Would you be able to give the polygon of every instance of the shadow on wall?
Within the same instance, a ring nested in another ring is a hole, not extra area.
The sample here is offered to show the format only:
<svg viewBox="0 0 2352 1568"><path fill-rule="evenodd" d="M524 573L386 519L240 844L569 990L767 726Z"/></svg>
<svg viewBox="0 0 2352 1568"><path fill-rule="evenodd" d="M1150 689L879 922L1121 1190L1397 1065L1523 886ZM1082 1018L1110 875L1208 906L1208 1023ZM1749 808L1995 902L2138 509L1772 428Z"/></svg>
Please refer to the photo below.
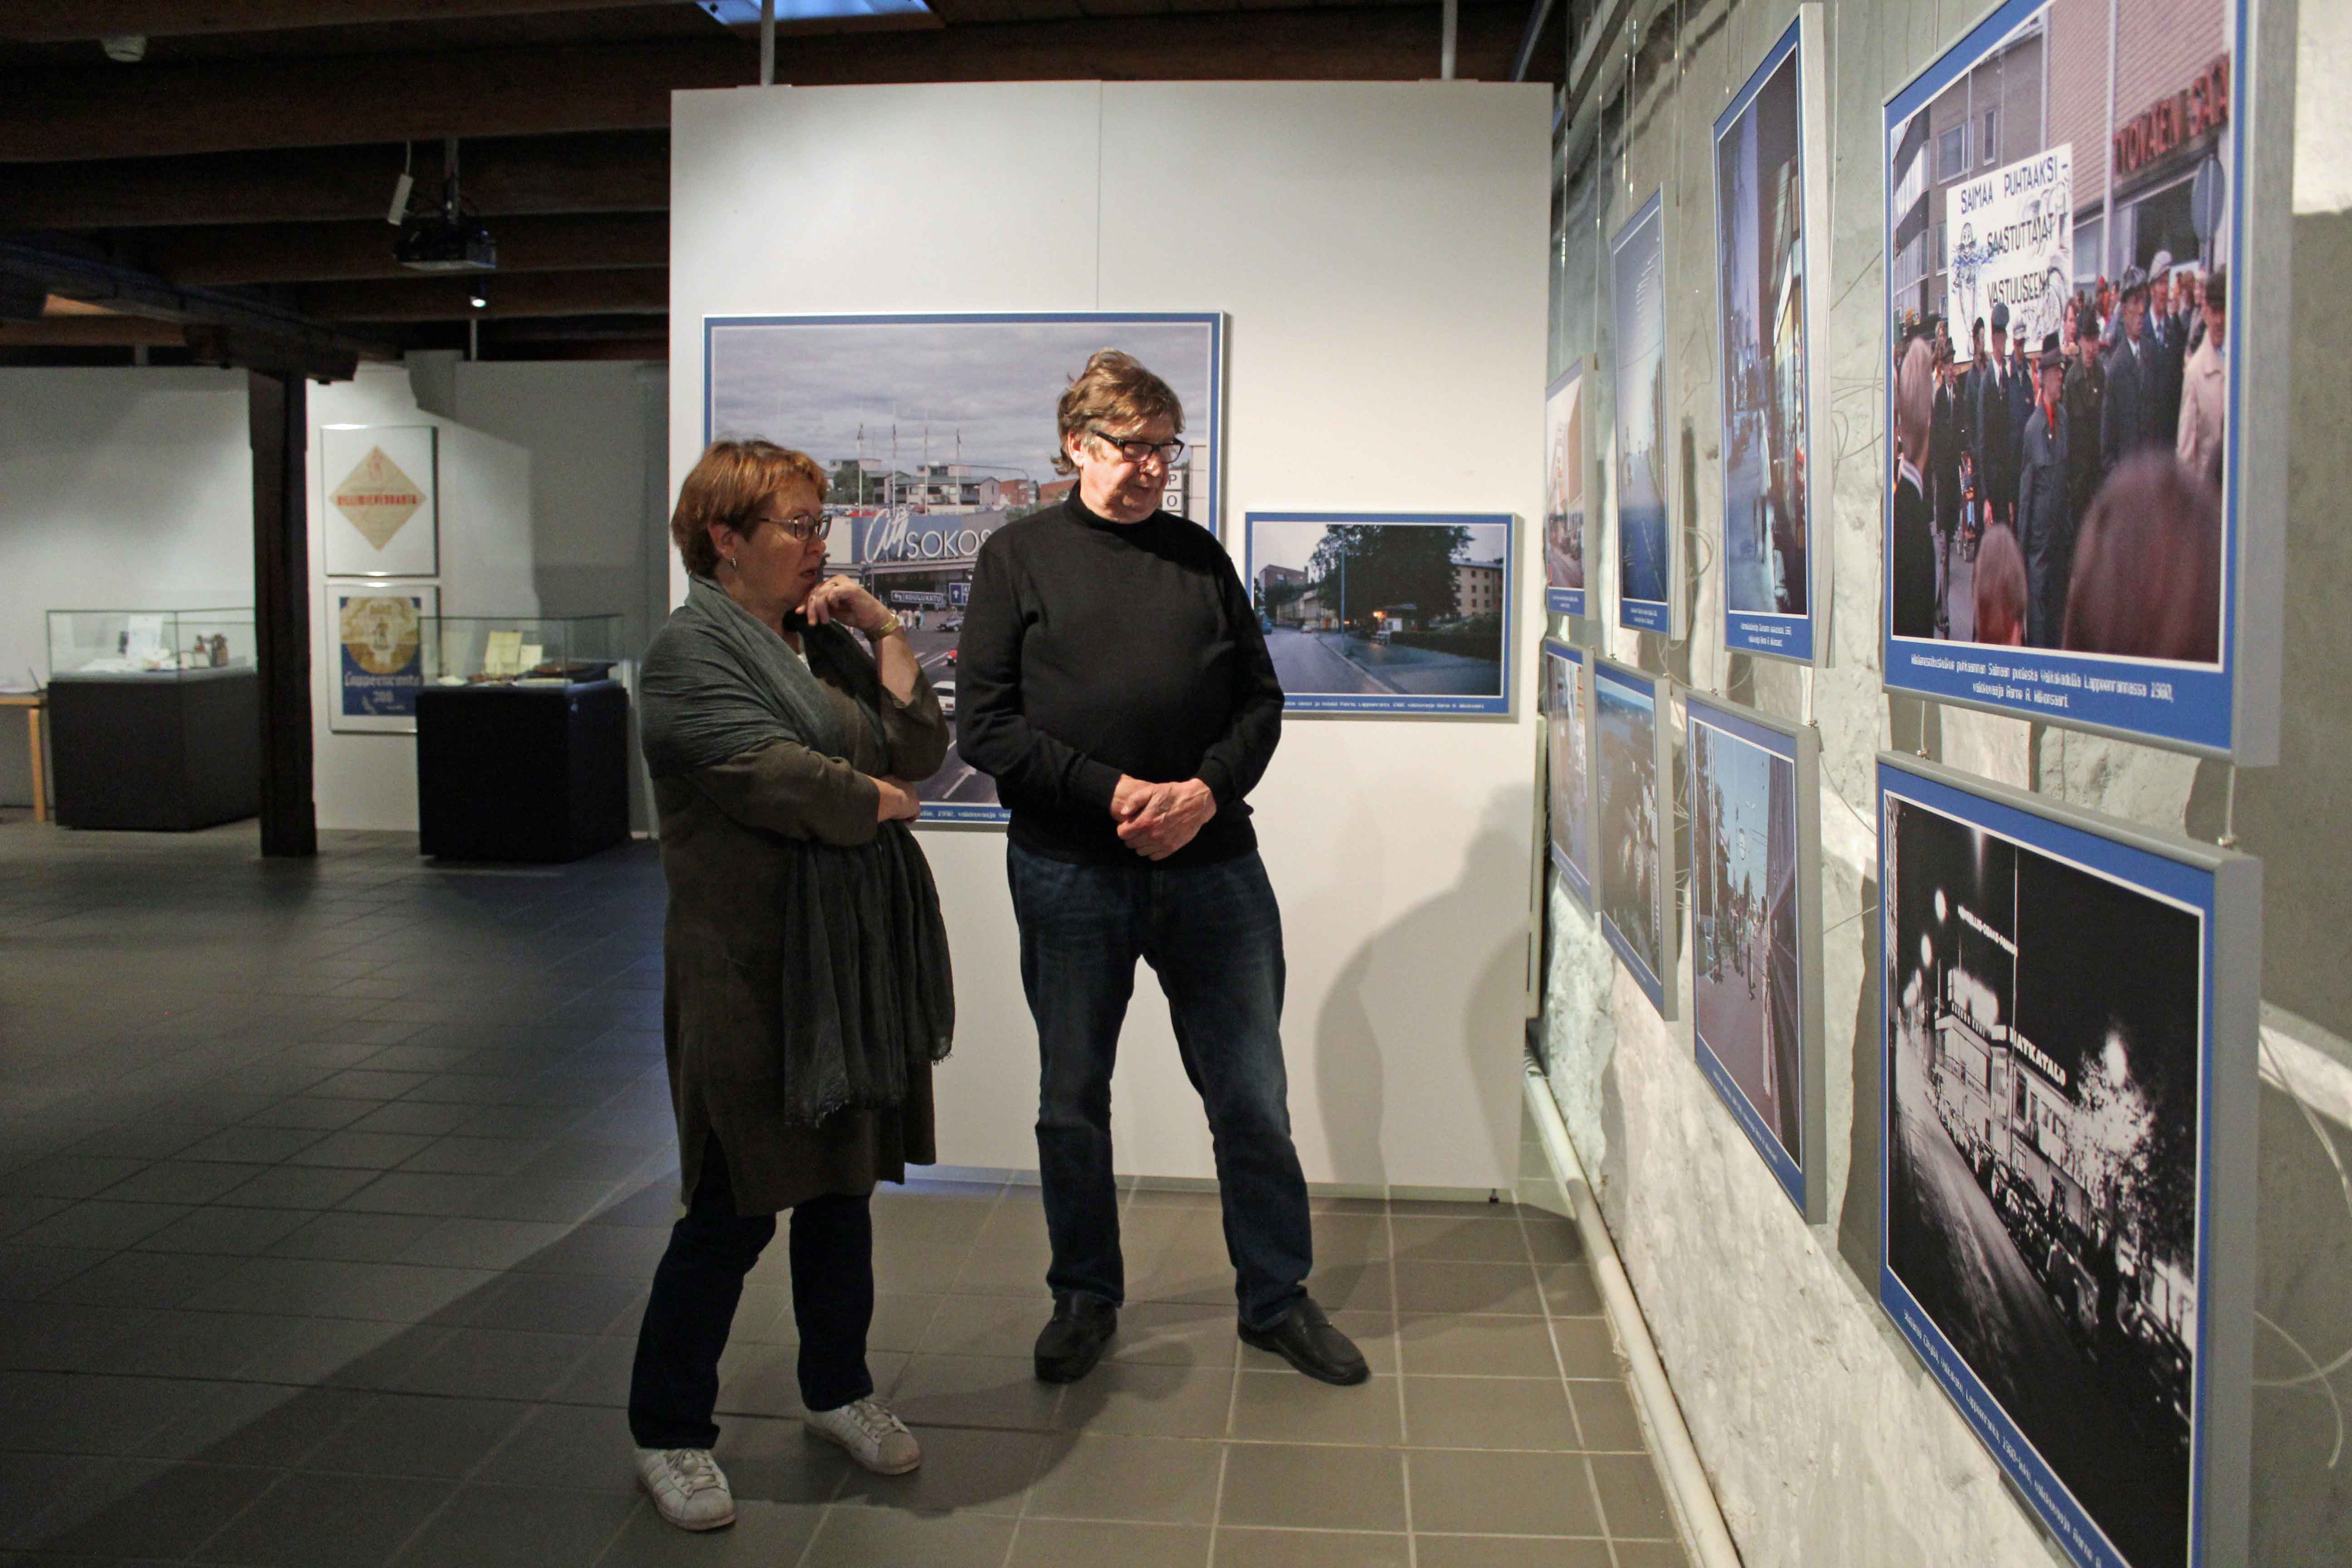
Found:
<svg viewBox="0 0 2352 1568"><path fill-rule="evenodd" d="M1458 951L1487 915L1496 885L1525 886L1524 792L1506 788L1490 794L1478 829L1452 887L1412 909L1368 940L1342 965L1316 1023L1314 1044L1316 1088L1335 1177L1345 1184L1387 1184L1388 1050L1459 1057L1465 1079L1474 1086L1496 1172L1516 1171L1519 1064L1523 1056L1524 940L1517 929L1483 952L1464 953L1468 998L1456 1026L1437 1037L1416 1039L1397 1032L1393 1018L1415 1014L1432 964Z"/></svg>

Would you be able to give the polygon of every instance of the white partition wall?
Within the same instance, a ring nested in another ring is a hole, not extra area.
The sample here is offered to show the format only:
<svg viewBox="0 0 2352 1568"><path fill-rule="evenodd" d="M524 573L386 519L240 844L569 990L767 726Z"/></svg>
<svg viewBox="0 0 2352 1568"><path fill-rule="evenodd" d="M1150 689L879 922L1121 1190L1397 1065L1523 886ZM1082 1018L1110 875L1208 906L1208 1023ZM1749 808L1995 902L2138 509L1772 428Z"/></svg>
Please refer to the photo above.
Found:
<svg viewBox="0 0 2352 1568"><path fill-rule="evenodd" d="M1249 509L1537 512L1547 317L1549 87L1430 82L1416 84L1009 84L730 90L678 94L673 120L672 490L703 442L702 319L714 314L1028 310L1223 310L1230 319L1226 530ZM1514 1181L1534 791L1535 645L1543 629L1532 532L1521 530L1511 715L1496 720L1291 719L1271 771L1253 798L1264 854L1285 911L1289 973L1286 1030L1294 1124L1310 1181L1485 1189ZM1022 996L999 832L939 828L924 833L953 939L961 1026L940 1087L941 1160L963 1166L1034 1167L1034 1037ZM1211 1175L1210 1142L1151 979L1141 975L1123 1044L1114 1102L1120 1169L1160 1177Z"/></svg>

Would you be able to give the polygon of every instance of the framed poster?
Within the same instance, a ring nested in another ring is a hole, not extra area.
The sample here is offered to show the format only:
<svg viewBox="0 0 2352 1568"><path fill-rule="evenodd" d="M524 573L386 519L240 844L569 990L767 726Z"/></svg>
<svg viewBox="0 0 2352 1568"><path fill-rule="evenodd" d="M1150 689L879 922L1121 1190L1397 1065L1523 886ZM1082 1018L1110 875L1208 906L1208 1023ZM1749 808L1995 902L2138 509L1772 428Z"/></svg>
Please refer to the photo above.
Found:
<svg viewBox="0 0 2352 1568"><path fill-rule="evenodd" d="M1438 716L1507 713L1510 700L1510 614L1514 593L1515 518L1508 514L1251 512L1245 517L1244 574L1289 710L1336 714Z"/></svg>
<svg viewBox="0 0 2352 1568"><path fill-rule="evenodd" d="M1594 784L1596 787L1595 880L1602 934L1664 1019L1675 1017L1676 929L1673 766L1669 682L1604 658L1592 660Z"/></svg>
<svg viewBox="0 0 2352 1568"><path fill-rule="evenodd" d="M2156 10L2127 0L2007 0L1885 105L1887 376L1883 646L1885 685L1926 697L2261 764L2276 757L2284 566L2286 313L2293 7L2253 0L2182 0Z"/></svg>
<svg viewBox="0 0 2352 1568"><path fill-rule="evenodd" d="M897 612L951 718L962 620L979 547L1000 526L1029 513L1064 504L1076 481L1055 473L1057 400L1094 353L1108 346L1125 350L1168 382L1182 405L1184 454L1169 470L1162 508L1221 534L1224 319L1220 313L1103 313L714 317L705 320L705 439L759 436L811 454L830 472L831 560ZM925 825L1004 822L992 778L977 772L951 747L940 770L917 785Z"/></svg>
<svg viewBox="0 0 2352 1568"><path fill-rule="evenodd" d="M2261 866L2251 858L2095 816L1894 753L1878 758L1884 1028L1881 1303L2063 1546L2084 1568L2215 1568L2246 1562L2251 1408Z"/></svg>
<svg viewBox="0 0 2352 1568"><path fill-rule="evenodd" d="M1688 692L1686 759L1691 797L1690 908L1695 1048L1698 1065L1801 1213L1816 1225L1827 1219L1826 1186L1819 1159L1826 1131L1821 957L1819 731L1696 692Z"/></svg>
<svg viewBox="0 0 2352 1568"><path fill-rule="evenodd" d="M1827 159L1808 153L1810 132L1827 124L1822 6L1806 3L1714 126L1723 517L1716 547L1722 572L1726 648L1810 663L1822 647L1831 550L1812 548L1831 515L1827 489L1832 464L1812 462L1811 435L1828 398L1811 346L1810 279L1828 277L1828 224L1805 220L1827 210Z"/></svg>
<svg viewBox="0 0 2352 1568"><path fill-rule="evenodd" d="M415 733L415 694L437 671L433 633L439 621L439 587L431 584L396 584L353 585L329 584L330 623L337 638L335 690L330 715L331 731Z"/></svg>
<svg viewBox="0 0 2352 1568"><path fill-rule="evenodd" d="M1587 416L1591 362L1589 356L1580 360L1549 387L1545 405L1546 443L1544 543L1547 613L1581 617L1588 615L1587 564L1591 551L1591 513L1588 505L1591 464Z"/></svg>
<svg viewBox="0 0 2352 1568"><path fill-rule="evenodd" d="M1611 241L1611 267L1614 363L1614 496L1619 626L1677 637L1682 632L1682 568L1680 530L1674 526L1675 470L1665 383L1664 221L1661 189Z"/></svg>
<svg viewBox="0 0 2352 1568"><path fill-rule="evenodd" d="M1583 649L1555 638L1543 642L1543 709L1546 720L1549 858L1573 895L1589 908L1593 907L1591 860L1594 834L1593 792L1591 787L1591 660Z"/></svg>
<svg viewBox="0 0 2352 1568"><path fill-rule="evenodd" d="M437 427L428 426L329 426L320 427L324 574L331 577L418 578L438 575Z"/></svg>

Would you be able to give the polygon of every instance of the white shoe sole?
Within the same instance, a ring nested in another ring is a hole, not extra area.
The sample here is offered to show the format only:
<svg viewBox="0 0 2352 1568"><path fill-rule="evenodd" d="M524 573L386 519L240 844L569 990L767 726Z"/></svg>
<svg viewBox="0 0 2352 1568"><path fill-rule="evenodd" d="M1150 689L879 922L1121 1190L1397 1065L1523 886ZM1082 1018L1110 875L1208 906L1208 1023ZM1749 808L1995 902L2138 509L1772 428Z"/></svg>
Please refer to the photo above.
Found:
<svg viewBox="0 0 2352 1568"><path fill-rule="evenodd" d="M907 1474L920 1467L921 1458L919 1450L913 1460L902 1465L892 1467L868 1461L856 1452L846 1441L823 1427L804 1422L803 1430L810 1436L827 1442L842 1449L855 1462L872 1473L888 1476Z"/></svg>
<svg viewBox="0 0 2352 1568"><path fill-rule="evenodd" d="M729 1511L722 1517L707 1521L691 1521L679 1519L663 1510L660 1500L649 1484L640 1478L640 1487L655 1503L657 1515L672 1526L688 1531L699 1532L721 1529L730 1526L736 1521L736 1514L730 1501Z"/></svg>

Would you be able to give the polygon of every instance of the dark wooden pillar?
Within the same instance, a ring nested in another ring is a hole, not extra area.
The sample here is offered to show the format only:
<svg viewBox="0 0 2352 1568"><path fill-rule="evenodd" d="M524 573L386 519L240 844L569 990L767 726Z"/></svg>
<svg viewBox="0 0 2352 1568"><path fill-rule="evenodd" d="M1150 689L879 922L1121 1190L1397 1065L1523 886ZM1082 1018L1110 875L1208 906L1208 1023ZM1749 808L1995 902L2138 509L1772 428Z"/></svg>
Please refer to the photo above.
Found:
<svg viewBox="0 0 2352 1568"><path fill-rule="evenodd" d="M249 424L253 465L256 631L261 689L261 849L264 857L311 857L318 851L313 791L312 713L306 481L307 419L306 381L299 372L278 373L248 369Z"/></svg>

